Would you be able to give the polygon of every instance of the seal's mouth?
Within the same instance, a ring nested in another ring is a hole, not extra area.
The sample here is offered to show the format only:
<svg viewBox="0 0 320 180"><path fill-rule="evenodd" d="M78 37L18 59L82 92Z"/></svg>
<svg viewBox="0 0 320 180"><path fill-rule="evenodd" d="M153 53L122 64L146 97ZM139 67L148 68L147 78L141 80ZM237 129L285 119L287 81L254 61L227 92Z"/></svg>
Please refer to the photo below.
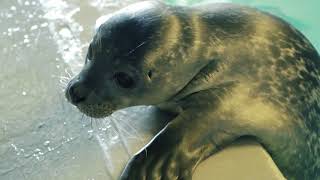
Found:
<svg viewBox="0 0 320 180"><path fill-rule="evenodd" d="M101 118L106 117L110 115L115 111L115 107L111 104L80 104L76 106L78 107L77 108L86 115L95 118Z"/></svg>

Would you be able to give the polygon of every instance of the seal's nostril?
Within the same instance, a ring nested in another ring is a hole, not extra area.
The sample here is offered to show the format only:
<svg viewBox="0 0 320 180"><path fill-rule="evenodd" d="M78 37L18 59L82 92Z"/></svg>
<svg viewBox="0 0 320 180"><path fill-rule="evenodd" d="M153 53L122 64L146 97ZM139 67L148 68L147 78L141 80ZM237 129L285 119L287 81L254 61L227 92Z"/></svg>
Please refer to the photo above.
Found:
<svg viewBox="0 0 320 180"><path fill-rule="evenodd" d="M86 89L77 81L72 84L71 84L67 90L67 98L71 103L75 105L86 100L87 94L87 93Z"/></svg>

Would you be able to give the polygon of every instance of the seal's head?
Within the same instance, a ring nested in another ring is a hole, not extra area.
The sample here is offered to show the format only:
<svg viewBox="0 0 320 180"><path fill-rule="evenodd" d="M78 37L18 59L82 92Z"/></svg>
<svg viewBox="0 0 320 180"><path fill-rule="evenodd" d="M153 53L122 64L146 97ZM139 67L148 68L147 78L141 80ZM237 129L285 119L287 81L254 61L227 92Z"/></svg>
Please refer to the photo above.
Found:
<svg viewBox="0 0 320 180"><path fill-rule="evenodd" d="M158 98L153 93L149 93L149 98L145 96L152 90L152 76L154 75L152 69L146 68L143 62L144 56L151 48L153 35L158 28L161 16L157 15L155 11L155 4L150 2L145 2L136 4L123 9L105 18L103 23L97 22L102 24L97 29L94 37L88 49L84 67L80 73L70 81L66 90L66 96L68 100L79 108L79 110L89 116L97 118L106 116L118 109L130 106L144 104L151 104L156 101L161 101L162 97Z"/></svg>
<svg viewBox="0 0 320 180"><path fill-rule="evenodd" d="M186 74L185 69L181 62L175 61L180 58L181 49L177 50L170 47L178 47L179 42L176 38L180 32L177 26L177 20L170 15L170 7L163 4L164 3L146 1L129 6L105 18L101 25L97 28L96 33L88 49L85 65L82 70L68 85L66 92L67 99L87 115L98 118L107 116L117 109L138 105L151 105L161 103L166 101L184 87L194 74L190 72ZM198 69L190 66L189 69Z"/></svg>

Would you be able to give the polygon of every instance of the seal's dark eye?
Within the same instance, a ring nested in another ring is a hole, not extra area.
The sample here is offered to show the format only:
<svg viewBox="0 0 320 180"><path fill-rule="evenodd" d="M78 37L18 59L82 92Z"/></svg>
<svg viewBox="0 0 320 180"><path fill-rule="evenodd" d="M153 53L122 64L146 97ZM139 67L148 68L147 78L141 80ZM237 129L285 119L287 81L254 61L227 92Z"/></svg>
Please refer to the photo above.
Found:
<svg viewBox="0 0 320 180"><path fill-rule="evenodd" d="M119 72L114 75L114 79L117 84L118 85L123 88L133 88L135 84L134 80L126 73L122 72Z"/></svg>

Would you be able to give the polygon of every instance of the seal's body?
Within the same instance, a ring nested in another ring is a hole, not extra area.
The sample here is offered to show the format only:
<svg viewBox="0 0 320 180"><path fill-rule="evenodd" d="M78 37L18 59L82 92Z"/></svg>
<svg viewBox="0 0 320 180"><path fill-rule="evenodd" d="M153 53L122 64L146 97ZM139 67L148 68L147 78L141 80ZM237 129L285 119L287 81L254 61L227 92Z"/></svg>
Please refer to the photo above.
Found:
<svg viewBox="0 0 320 180"><path fill-rule="evenodd" d="M146 147L147 155L142 151L136 154L128 164L120 178L124 179L191 179L192 172L200 162L238 138L248 136L256 138L267 150L287 179L320 179L320 56L304 36L292 26L278 18L255 9L231 4L214 4L202 6L187 7L166 5L159 2L142 2L128 7L108 17L99 27L89 48L85 66L79 75L70 82L67 91L67 98L83 112L92 117L103 117L118 109L141 104L158 106L162 110L172 113L174 118Z"/></svg>

